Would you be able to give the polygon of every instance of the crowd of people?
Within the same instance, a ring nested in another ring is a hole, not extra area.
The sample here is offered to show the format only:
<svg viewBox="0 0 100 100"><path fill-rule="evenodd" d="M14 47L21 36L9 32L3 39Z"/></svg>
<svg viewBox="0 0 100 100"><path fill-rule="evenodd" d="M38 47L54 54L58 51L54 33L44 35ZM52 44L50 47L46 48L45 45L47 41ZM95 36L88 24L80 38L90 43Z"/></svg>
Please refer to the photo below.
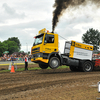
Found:
<svg viewBox="0 0 100 100"><path fill-rule="evenodd" d="M100 58L100 53L98 54L93 54L92 58L93 57L94 58L98 58L96 59Z"/></svg>
<svg viewBox="0 0 100 100"><path fill-rule="evenodd" d="M6 54L2 54L1 58L0 56L0 61L24 61L25 55L19 54L21 55L15 55L11 54L13 55ZM28 58L29 61L31 59L31 55L29 55Z"/></svg>

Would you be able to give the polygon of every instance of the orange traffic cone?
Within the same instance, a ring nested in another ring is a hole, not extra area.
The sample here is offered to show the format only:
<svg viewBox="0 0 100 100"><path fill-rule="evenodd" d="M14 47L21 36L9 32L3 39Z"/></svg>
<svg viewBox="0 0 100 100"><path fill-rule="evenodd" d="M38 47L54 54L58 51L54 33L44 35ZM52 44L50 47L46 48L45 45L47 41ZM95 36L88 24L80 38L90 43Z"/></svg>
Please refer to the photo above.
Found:
<svg viewBox="0 0 100 100"><path fill-rule="evenodd" d="M11 73L14 73L15 72L13 64L11 68Z"/></svg>

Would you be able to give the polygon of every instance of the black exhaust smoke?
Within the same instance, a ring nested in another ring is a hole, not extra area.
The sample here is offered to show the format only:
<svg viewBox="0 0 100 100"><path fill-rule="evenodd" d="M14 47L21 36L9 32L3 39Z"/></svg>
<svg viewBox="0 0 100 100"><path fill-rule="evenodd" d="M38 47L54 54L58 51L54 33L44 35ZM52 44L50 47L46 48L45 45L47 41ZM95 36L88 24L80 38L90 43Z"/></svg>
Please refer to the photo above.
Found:
<svg viewBox="0 0 100 100"><path fill-rule="evenodd" d="M99 7L100 1L100 0L59 0L55 0L55 4L53 6L55 9L53 12L52 27L52 32L54 32L56 26L59 21L60 16L61 16L66 9L70 6L71 7L78 7L76 6L84 4L85 5L91 2L91 3L97 4ZM91 1L89 2L87 1Z"/></svg>

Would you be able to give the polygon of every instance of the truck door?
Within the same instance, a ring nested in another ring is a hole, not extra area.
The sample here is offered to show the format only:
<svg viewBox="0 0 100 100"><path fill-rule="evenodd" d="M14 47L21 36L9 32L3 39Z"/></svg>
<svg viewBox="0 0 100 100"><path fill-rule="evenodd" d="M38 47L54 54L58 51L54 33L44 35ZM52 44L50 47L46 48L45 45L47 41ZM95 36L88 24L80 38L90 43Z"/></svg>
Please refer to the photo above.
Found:
<svg viewBox="0 0 100 100"><path fill-rule="evenodd" d="M49 53L57 51L56 50L55 46L55 42L54 39L55 41L54 37L55 39L54 35L48 34L46 34L44 39L43 52L45 53Z"/></svg>

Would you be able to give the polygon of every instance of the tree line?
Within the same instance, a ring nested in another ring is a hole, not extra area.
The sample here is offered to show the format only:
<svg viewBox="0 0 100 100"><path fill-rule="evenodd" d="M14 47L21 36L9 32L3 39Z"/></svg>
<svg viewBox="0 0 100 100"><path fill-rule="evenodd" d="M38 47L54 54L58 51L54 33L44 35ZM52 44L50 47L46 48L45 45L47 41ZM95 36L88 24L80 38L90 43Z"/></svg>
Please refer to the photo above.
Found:
<svg viewBox="0 0 100 100"><path fill-rule="evenodd" d="M2 42L0 40L0 56L1 56L3 52L8 51L9 51L9 54L11 54L15 52L19 52L21 48L21 45L19 40L18 37L13 37L9 38L6 40Z"/></svg>

